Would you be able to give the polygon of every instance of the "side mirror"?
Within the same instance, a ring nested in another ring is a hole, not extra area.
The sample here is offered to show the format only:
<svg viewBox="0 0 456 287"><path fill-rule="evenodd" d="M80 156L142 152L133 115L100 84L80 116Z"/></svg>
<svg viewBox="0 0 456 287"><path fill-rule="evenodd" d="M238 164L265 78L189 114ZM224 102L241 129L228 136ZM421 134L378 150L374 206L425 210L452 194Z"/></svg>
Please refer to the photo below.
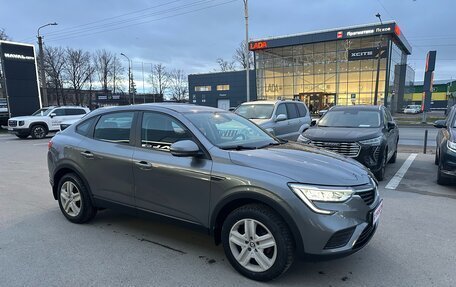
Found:
<svg viewBox="0 0 456 287"><path fill-rule="evenodd" d="M446 120L438 120L434 122L434 127L439 128L446 128Z"/></svg>
<svg viewBox="0 0 456 287"><path fill-rule="evenodd" d="M278 122L287 120L287 116L284 114L280 114L276 117L275 121Z"/></svg>
<svg viewBox="0 0 456 287"><path fill-rule="evenodd" d="M397 126L395 122L391 122L391 121L387 123L388 130L392 130L393 129L397 127L395 126Z"/></svg>
<svg viewBox="0 0 456 287"><path fill-rule="evenodd" d="M56 113L51 113L49 116L52 118L56 116Z"/></svg>
<svg viewBox="0 0 456 287"><path fill-rule="evenodd" d="M314 118L311 122L310 126L312 126L310 127L316 126L317 122L316 118L315 120Z"/></svg>
<svg viewBox="0 0 456 287"><path fill-rule="evenodd" d="M184 140L173 143L170 147L170 151L173 156L180 157L189 157L196 156L200 154L200 150L197 144L194 142L190 140Z"/></svg>

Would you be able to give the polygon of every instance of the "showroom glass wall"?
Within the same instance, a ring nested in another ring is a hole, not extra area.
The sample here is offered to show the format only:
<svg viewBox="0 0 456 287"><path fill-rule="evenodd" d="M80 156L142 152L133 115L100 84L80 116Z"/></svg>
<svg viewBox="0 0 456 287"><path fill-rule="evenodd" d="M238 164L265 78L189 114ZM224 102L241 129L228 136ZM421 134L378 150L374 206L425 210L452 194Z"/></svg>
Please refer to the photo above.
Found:
<svg viewBox="0 0 456 287"><path fill-rule="evenodd" d="M373 104L377 66L377 59L357 60L348 61L348 51L353 49L374 48L382 41L381 47L387 48L390 37L385 35L324 42L266 49L255 51L255 61L257 73L257 84L258 98L273 100L282 97L290 99L300 95L307 95L315 93L321 94L336 95L336 104L340 105L357 104ZM383 103L386 85L387 69L387 58L381 58L379 87L378 91L379 99L378 103Z"/></svg>

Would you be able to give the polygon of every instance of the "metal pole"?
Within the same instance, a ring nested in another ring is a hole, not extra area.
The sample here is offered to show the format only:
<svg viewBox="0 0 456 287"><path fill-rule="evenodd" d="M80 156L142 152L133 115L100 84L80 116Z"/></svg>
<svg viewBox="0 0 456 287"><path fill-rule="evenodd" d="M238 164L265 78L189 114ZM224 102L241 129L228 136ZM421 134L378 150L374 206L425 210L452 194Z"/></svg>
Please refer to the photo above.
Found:
<svg viewBox="0 0 456 287"><path fill-rule="evenodd" d="M132 104L131 89L131 63L130 58L123 53L120 54L125 57L128 61L128 87L129 103Z"/></svg>
<svg viewBox="0 0 456 287"><path fill-rule="evenodd" d="M378 60L377 61L377 67L376 80L374 96L374 105L377 105L378 101L378 96L379 82L379 78L381 59L381 46L382 38L381 38L377 48L378 52L377 50L378 55L377 56Z"/></svg>
<svg viewBox="0 0 456 287"><path fill-rule="evenodd" d="M245 36L245 49L246 69L246 96L247 102L250 101L250 79L249 75L250 69L249 54L249 50L248 23L248 0L244 0L244 4L245 22L245 29L246 27Z"/></svg>
<svg viewBox="0 0 456 287"><path fill-rule="evenodd" d="M42 91L41 96L42 94L42 103L45 107L49 105L48 100L47 93L47 89L45 77L44 62L44 54L42 42L42 38L39 34L39 30L38 33L38 37L39 55L39 59L40 67L39 65L40 82Z"/></svg>
<svg viewBox="0 0 456 287"><path fill-rule="evenodd" d="M425 131L424 142L424 148L423 153L426 154L427 146L428 132L427 128Z"/></svg>
<svg viewBox="0 0 456 287"><path fill-rule="evenodd" d="M145 63L141 62L142 66L142 77L143 93L143 100L144 104L146 102L145 93L144 77L144 64Z"/></svg>

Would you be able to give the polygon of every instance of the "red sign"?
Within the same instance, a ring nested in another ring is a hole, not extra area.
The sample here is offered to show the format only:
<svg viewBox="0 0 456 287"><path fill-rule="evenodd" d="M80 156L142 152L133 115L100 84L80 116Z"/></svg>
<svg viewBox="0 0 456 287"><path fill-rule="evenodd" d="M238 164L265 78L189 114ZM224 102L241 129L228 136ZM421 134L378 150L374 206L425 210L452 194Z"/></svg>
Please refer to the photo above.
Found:
<svg viewBox="0 0 456 287"><path fill-rule="evenodd" d="M251 50L255 50L264 49L268 47L267 42L265 41L259 41L261 42L256 42L250 43L249 48Z"/></svg>
<svg viewBox="0 0 456 287"><path fill-rule="evenodd" d="M337 33L337 38L342 38L343 37L343 33L344 32L340 31L338 32Z"/></svg>
<svg viewBox="0 0 456 287"><path fill-rule="evenodd" d="M401 35L401 31L398 25L395 25L395 30L394 30L396 35L399 36Z"/></svg>

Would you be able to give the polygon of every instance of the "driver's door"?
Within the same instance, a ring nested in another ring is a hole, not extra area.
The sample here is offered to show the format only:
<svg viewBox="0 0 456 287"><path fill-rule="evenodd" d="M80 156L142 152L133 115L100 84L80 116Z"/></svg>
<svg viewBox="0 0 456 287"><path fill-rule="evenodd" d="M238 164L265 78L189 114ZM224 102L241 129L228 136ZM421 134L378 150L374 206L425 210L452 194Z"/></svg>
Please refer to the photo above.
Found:
<svg viewBox="0 0 456 287"><path fill-rule="evenodd" d="M202 225L207 225L209 208L210 192L210 180L212 161L205 157L177 157L172 155L169 150L172 143L182 140L195 140L189 130L179 121L169 115L157 112L143 112L141 120L141 128L137 132L140 139L137 147L133 155L135 187L135 196L136 206L140 209L146 210Z"/></svg>
<svg viewBox="0 0 456 287"><path fill-rule="evenodd" d="M61 129L60 128L60 124L64 121L66 120L66 113L64 108L56 108L58 109L54 109L49 115L51 117L50 122L51 123L50 130L54 130L53 131Z"/></svg>

